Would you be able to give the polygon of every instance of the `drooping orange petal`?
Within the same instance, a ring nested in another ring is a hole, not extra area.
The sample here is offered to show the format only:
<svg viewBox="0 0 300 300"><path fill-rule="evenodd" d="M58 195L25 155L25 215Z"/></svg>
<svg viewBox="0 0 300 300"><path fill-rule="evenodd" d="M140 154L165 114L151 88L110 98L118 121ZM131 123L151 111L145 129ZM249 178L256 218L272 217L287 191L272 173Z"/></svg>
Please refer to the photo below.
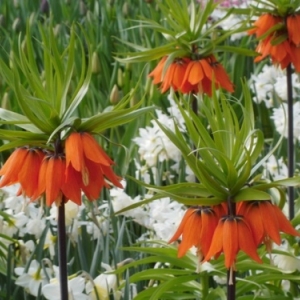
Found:
<svg viewBox="0 0 300 300"><path fill-rule="evenodd" d="M105 182L104 178L104 174L102 172L101 165L99 164L94 163L88 160L86 162L86 166L88 170L89 174L89 180L87 185L82 184L82 187L81 187L87 198L91 201L97 200L103 187L109 187L109 185Z"/></svg>
<svg viewBox="0 0 300 300"><path fill-rule="evenodd" d="M153 83L156 84L161 83L162 81L162 77L163 71L165 64L165 63L167 59L167 55L160 60L158 64L154 69L148 76L151 77L153 77Z"/></svg>
<svg viewBox="0 0 300 300"><path fill-rule="evenodd" d="M249 30L248 33L249 34L256 34L256 37L260 37L264 34L271 28L277 24L283 21L283 19L279 17L267 13L260 16L254 23L255 28Z"/></svg>
<svg viewBox="0 0 300 300"><path fill-rule="evenodd" d="M6 174L7 172L12 171L12 166L13 166L17 163L21 165L20 158L25 158L27 154L27 149L25 148L16 148L8 158L0 170L0 174L1 176Z"/></svg>
<svg viewBox="0 0 300 300"><path fill-rule="evenodd" d="M81 141L83 149L84 156L88 159L96 163L103 164L101 165L108 166L114 163L113 162L110 158L100 146L94 138L93 136L88 133L85 132L81 133Z"/></svg>
<svg viewBox="0 0 300 300"><path fill-rule="evenodd" d="M243 251L254 260L258 262L258 263L262 263L261 259L258 255L256 249L257 249L251 229L242 217L240 217L236 220L238 220L238 238L239 248Z"/></svg>
<svg viewBox="0 0 300 300"><path fill-rule="evenodd" d="M270 54L273 61L280 64L287 56L289 58L291 55L291 51L289 43L287 40L286 40L281 43L273 46L272 46L270 50Z"/></svg>
<svg viewBox="0 0 300 300"><path fill-rule="evenodd" d="M81 179L81 174L72 167L72 165L68 165L66 173L69 176L65 176L65 181L62 186L61 189L63 193L67 199L72 201L78 205L81 205L82 201L81 200L81 188L82 184Z"/></svg>
<svg viewBox="0 0 300 300"><path fill-rule="evenodd" d="M187 79L186 79L190 84L195 85L202 81L204 77L204 74L200 61L196 60L198 61L191 61L188 66L186 72L188 75Z"/></svg>
<svg viewBox="0 0 300 300"><path fill-rule="evenodd" d="M219 62L213 69L215 76L216 80L220 85L221 87L225 89L229 92L233 92L234 91L234 87L232 82L230 80L228 75L223 67Z"/></svg>
<svg viewBox="0 0 300 300"><path fill-rule="evenodd" d="M116 175L113 171L112 167L110 166L101 166L102 173L106 178L107 179L115 186L120 188L124 188L123 187L120 181L122 180L122 178Z"/></svg>
<svg viewBox="0 0 300 300"><path fill-rule="evenodd" d="M164 75L163 73L163 78L161 88L161 92L163 93L167 91L172 85L172 81L173 81L174 74L176 67L176 63L174 62L172 62L168 67L165 73Z"/></svg>
<svg viewBox="0 0 300 300"><path fill-rule="evenodd" d="M237 214L240 215L244 216L247 222L250 227L253 234L255 244L257 246L262 243L263 240L265 235L265 231L263 223L263 219L261 218L261 214L259 210L259 205L256 201L252 202L244 201L246 202L240 202L237 209Z"/></svg>
<svg viewBox="0 0 300 300"><path fill-rule="evenodd" d="M190 59L186 58L182 58L182 59L176 61L175 66L172 83L172 86L174 90L175 91L179 90L183 84L183 80L185 72L189 63Z"/></svg>
<svg viewBox="0 0 300 300"><path fill-rule="evenodd" d="M280 65L281 69L285 69L291 62L291 58L288 54L280 63Z"/></svg>
<svg viewBox="0 0 300 300"><path fill-rule="evenodd" d="M225 257L225 267L229 269L234 264L235 260L237 254L239 249L238 240L238 230L237 221L235 217L229 217L225 219L223 229L223 249Z"/></svg>
<svg viewBox="0 0 300 300"><path fill-rule="evenodd" d="M186 226L186 224L195 210L194 208L189 208L185 213L179 226L176 231L172 237L168 242L169 243L171 243L179 239L179 238L182 234L185 226Z"/></svg>
<svg viewBox="0 0 300 300"><path fill-rule="evenodd" d="M281 241L281 238L279 232L279 225L275 212L272 208L272 204L268 201L260 201L259 205L259 209L265 232L265 235L269 236L276 244L280 245Z"/></svg>
<svg viewBox="0 0 300 300"><path fill-rule="evenodd" d="M182 257L192 246L198 246L199 244L200 239L199 232L201 229L202 225L201 215L201 211L199 211L199 213L196 209L194 212L186 223L185 227L184 227L182 236L182 240L178 248L178 257Z"/></svg>
<svg viewBox="0 0 300 300"><path fill-rule="evenodd" d="M194 64L194 61L190 61L187 65L186 69L183 76L182 83L180 87L180 90L184 93L188 93L192 91L193 91L193 86L189 81L189 79L190 71Z"/></svg>
<svg viewBox="0 0 300 300"><path fill-rule="evenodd" d="M47 170L49 159L48 155L47 157L46 155L42 161L39 173L38 182L37 188L33 195L32 194L31 200L34 201L40 197L46 190L47 174Z"/></svg>
<svg viewBox="0 0 300 300"><path fill-rule="evenodd" d="M19 181L22 187L23 193L30 198L33 196L37 188L40 169L42 161L45 155L44 154L41 150L37 149L28 149L28 154L25 159L22 167L19 172Z"/></svg>
<svg viewBox="0 0 300 300"><path fill-rule="evenodd" d="M193 92L197 92L197 85L193 85L188 82L189 81L184 81L180 87L179 90L181 93L186 94Z"/></svg>
<svg viewBox="0 0 300 300"><path fill-rule="evenodd" d="M213 80L213 69L209 62L211 59L211 57L207 57L207 58L202 59L201 58L200 63L204 71L205 76L211 81Z"/></svg>
<svg viewBox="0 0 300 300"><path fill-rule="evenodd" d="M59 201L62 195L61 190L61 188L64 182L65 176L66 162L64 158L60 157L53 156L49 158L47 166L46 177L47 182L46 183L46 204L50 207L54 202Z"/></svg>
<svg viewBox="0 0 300 300"><path fill-rule="evenodd" d="M262 55L256 57L254 60L254 62L258 62L262 60L267 57L270 53L272 45L271 44L271 37L269 37L264 40L261 40L256 48L256 51Z"/></svg>
<svg viewBox="0 0 300 300"><path fill-rule="evenodd" d="M204 77L204 78L200 84L199 82L198 89L199 87L199 91L203 92L201 93L205 93L211 97L212 95L212 82L208 77Z"/></svg>
<svg viewBox="0 0 300 300"><path fill-rule="evenodd" d="M200 243L198 246L201 250L204 257L205 257L209 250L215 230L218 224L219 219L215 212L214 212L212 208L204 208L201 213L202 219L202 226L196 230L198 235L200 230L200 234L199 239Z"/></svg>
<svg viewBox="0 0 300 300"><path fill-rule="evenodd" d="M300 15L298 14L296 15L291 15L287 17L287 27L289 39L291 41L297 46L299 46L300 44L300 36L299 32L300 26Z"/></svg>
<svg viewBox="0 0 300 300"><path fill-rule="evenodd" d="M178 63L176 63L174 67L174 71L172 81L172 85L171 85L174 91L177 91L179 87L180 87L182 83L182 79L181 75L183 74L182 71L181 65Z"/></svg>
<svg viewBox="0 0 300 300"><path fill-rule="evenodd" d="M203 262L210 260L213 256L216 258L222 252L223 248L223 233L224 223L223 219L220 219L214 233L212 240L211 245L208 252L205 257L204 256Z"/></svg>
<svg viewBox="0 0 300 300"><path fill-rule="evenodd" d="M293 55L291 59L296 71L296 72L300 72L300 47L297 47L292 45L291 48L292 53L293 51Z"/></svg>
<svg viewBox="0 0 300 300"><path fill-rule="evenodd" d="M7 160L3 166L0 171L0 175L4 175L1 179L0 183L0 187L4 187L4 186L13 184L19 182L18 178L20 170L21 170L25 159L28 154L28 149L26 148L17 148L10 156Z"/></svg>
<svg viewBox="0 0 300 300"><path fill-rule="evenodd" d="M278 221L279 226L279 230L285 233L296 236L300 236L299 232L294 229L291 224L280 209L279 208L278 206L274 205L272 205L273 209L274 212Z"/></svg>
<svg viewBox="0 0 300 300"><path fill-rule="evenodd" d="M80 171L82 170L84 166L83 157L83 146L81 138L81 133L73 132L67 138L65 142L66 162L67 167L70 163L71 163L75 170Z"/></svg>

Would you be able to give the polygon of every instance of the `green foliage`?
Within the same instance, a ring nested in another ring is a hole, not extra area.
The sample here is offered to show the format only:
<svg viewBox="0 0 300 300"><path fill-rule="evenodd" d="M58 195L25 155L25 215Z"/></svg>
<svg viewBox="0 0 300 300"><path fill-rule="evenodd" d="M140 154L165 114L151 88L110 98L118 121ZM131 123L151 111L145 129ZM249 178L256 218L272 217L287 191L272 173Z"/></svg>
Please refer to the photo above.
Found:
<svg viewBox="0 0 300 300"><path fill-rule="evenodd" d="M199 116L190 108L189 103L178 103L180 111L185 121L188 133L181 133L176 123L174 132L163 124L158 122L161 129L180 150L186 162L198 179L199 183L180 183L163 187L145 185L155 196L140 203L141 205L155 199L169 197L186 205L214 205L226 201L229 197L235 201L262 200L268 200L272 197L267 191L271 188L280 188L280 186L292 186L299 185L300 181L299 177L270 183L264 182L256 182L252 177L269 156L261 157L264 141L262 132L255 128L254 115L249 90L243 84L244 106L241 102L227 100L225 96L214 93L212 100L206 97L201 105ZM243 115L242 121L233 107L237 107L242 109ZM126 208L129 209L136 207L138 203Z"/></svg>
<svg viewBox="0 0 300 300"><path fill-rule="evenodd" d="M144 209L151 202L166 196L185 205L213 205L232 197L235 201L268 200L276 194L282 208L285 202L285 186L299 186L299 177L272 182L262 179L259 174L267 158L274 153L281 153L283 137L275 138L267 107L252 106L252 96L245 84L254 68L252 59L254 43L246 36L235 42L228 40L232 34L243 32L249 24L242 22L240 27L232 31L221 28L221 21L234 13L250 14L249 9L231 9L218 21L211 24L209 17L218 4L210 0L204 8L196 1L146 1L142 0L114 1L91 0L87 1L49 0L50 11L42 11L39 0L0 2L0 74L1 107L0 112L0 152L25 145L44 147L58 135L64 138L71 127L81 131L87 131L101 135L101 142L116 163L116 169L130 180L125 189L130 197L140 196L145 199L120 210L119 214L134 208ZM135 243L147 230L129 218L113 214L111 207L107 216L96 210L110 200L108 192L103 192L94 207L88 203L81 212L81 224L74 223L69 227L68 244L69 274L89 274L94 278L105 271L100 262L110 264L118 276L118 289L123 291L123 299L130 299L131 283L135 283L138 291L137 299L226 299L226 285L216 283L216 275L223 279L226 275L222 255L210 264L201 266L197 273L198 258L190 252L180 260L177 256L177 247L163 242ZM183 134L174 121L175 133L158 120L159 127L181 151L184 158L182 165L188 164L200 182L186 182L183 176L176 175L169 181L164 179L166 165L157 164L158 182L146 184L136 178L135 160L140 163L136 147L132 140L143 127L150 124L154 107L166 110L166 95L161 95L146 75L154 65L151 61L172 53L172 58L189 55L194 45L198 46L200 55L205 56L213 51L223 58L222 62L235 84L234 98L224 94L214 93L213 98L198 98L199 116L189 107L193 99L177 97L177 103L188 129ZM253 299L293 299L299 295L299 271L285 273L272 265L263 248L258 250L264 261L263 265L254 264L242 252L238 257L237 298L242 300ZM0 232L0 299L37 299L15 284L14 267L24 265L24 246ZM34 240L34 249L26 263L27 269L31 260L36 259L45 263L51 255L45 240L49 232L55 235L55 226L48 220L47 225L39 239L26 233L22 241ZM109 230L93 239L85 224L91 222L98 227L100 216L108 221ZM267 11L274 12L274 3L283 4L282 14L298 6L300 1L270 1ZM1 222L14 224L8 215L0 211ZM289 281L292 287L287 293L282 287L283 278ZM290 238L289 243L297 255L298 241ZM293 221L294 227L300 223L299 212ZM57 247L52 263L58 265ZM78 240L73 239L72 230L76 231ZM262 13L256 7L251 14ZM111 95L115 86L117 91L112 99ZM1 153L3 162L7 153ZM50 216L47 210L42 218ZM124 260L130 263L118 265ZM38 299L44 299L40 292ZM1 202L1 210L6 208Z"/></svg>
<svg viewBox="0 0 300 300"><path fill-rule="evenodd" d="M293 14L297 12L299 8L300 4L300 0L294 0L290 1L286 0L259 0L257 1L256 2L256 6L261 5L261 7L257 7L253 5L254 11L254 13L258 14L259 13L269 13L277 15L284 17L284 16Z"/></svg>
<svg viewBox="0 0 300 300"><path fill-rule="evenodd" d="M129 268L135 269L142 264L155 263L154 267L135 274L129 278L133 282L148 280L149 284L145 290L138 295L136 299L226 299L225 284L209 284L208 278L215 276L221 279L226 277L226 271L222 261L222 255L218 260L202 265L198 271L196 269L197 262L195 256L189 253L180 260L176 258L177 250L174 246L165 244L159 241L153 241L156 246L163 245L163 248L157 247L130 247L128 250L140 252L149 254L139 260L126 265L116 271L117 273ZM287 295L280 289L280 285L283 279L289 280L296 283L299 279L299 274L284 274L277 268L271 265L269 259L265 258L263 264L252 263L246 255L241 253L238 258L237 267L241 276L237 276L237 288L236 295L237 299L253 299L253 297L260 299L267 299L267 297L282 299L293 299L291 295ZM261 255L265 252L260 249ZM271 282L275 283L272 286Z"/></svg>
<svg viewBox="0 0 300 300"><path fill-rule="evenodd" d="M158 1L157 6L164 18L157 20L141 18L135 21L138 24L127 29L130 30L138 28L149 29L162 35L165 41L163 45L152 47L142 45L121 39L117 39L129 48L133 48L136 52L119 52L116 59L121 62L139 62L155 60L170 54L170 62L176 58L183 57L192 57L195 55L198 57L206 57L215 52L230 52L253 56L257 54L254 51L244 48L225 45L225 41L234 33L242 32L246 30L246 24L241 24L237 29L224 31L219 26L234 10L228 10L226 14L217 21L211 21L210 18L214 10L218 5L215 1L209 0L203 5L194 1L189 1L185 0L175 1L168 0L166 1Z"/></svg>

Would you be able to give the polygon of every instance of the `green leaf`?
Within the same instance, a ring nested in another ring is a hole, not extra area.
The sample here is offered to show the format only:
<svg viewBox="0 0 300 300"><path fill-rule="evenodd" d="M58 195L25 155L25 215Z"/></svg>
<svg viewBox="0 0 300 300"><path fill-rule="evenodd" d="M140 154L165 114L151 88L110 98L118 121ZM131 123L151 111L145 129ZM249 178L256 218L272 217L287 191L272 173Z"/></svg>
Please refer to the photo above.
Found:
<svg viewBox="0 0 300 300"><path fill-rule="evenodd" d="M45 147L45 142L47 141L48 137L47 135L34 133L25 131L21 131L11 130L0 129L0 138L6 142L1 146L0 147L0 151L2 151L17 147L29 145L32 146L41 146ZM6 141L11 141L9 142Z"/></svg>
<svg viewBox="0 0 300 300"><path fill-rule="evenodd" d="M42 131L38 128L32 124L30 123L29 119L22 115L2 108L0 108L0 119L2 119L6 121L6 122L0 120L0 123L5 124L10 124L15 125L28 131L35 133L42 133Z"/></svg>
<svg viewBox="0 0 300 300"><path fill-rule="evenodd" d="M109 112L104 112L96 115L88 119L83 120L81 124L76 128L81 131L84 131L97 133L102 132L107 129L115 127L129 122L140 116L141 116L153 110L155 107L146 107L137 109L141 103L139 103L131 108L116 110Z"/></svg>
<svg viewBox="0 0 300 300"><path fill-rule="evenodd" d="M92 61L91 56L92 58L91 48L88 42L86 44L88 49L85 49L80 41L81 59L81 72L79 82L77 83L77 87L72 96L70 103L68 103L68 107L62 104L62 109L61 113L63 117L62 118L63 122L72 115L76 109L83 99L88 90L89 84L91 79L92 71ZM68 78L68 82L70 82L72 74L72 57L69 57L68 66L69 74ZM74 50L75 46L74 41L69 46L71 50L71 55L74 56ZM69 83L64 89L65 97L66 97L68 90ZM86 58L86 54L90 59L88 60L88 64L87 68L85 62ZM73 32L74 37L76 32ZM78 39L80 42L79 36ZM84 51L87 50L87 53Z"/></svg>
<svg viewBox="0 0 300 300"><path fill-rule="evenodd" d="M176 49L177 42L171 42L166 45L155 47L157 48L151 49L144 49L143 51L139 50L140 46L137 47L136 45L122 40L121 41L130 47L137 48L138 52L130 52L118 53L118 56L115 57L115 60L123 63L138 62L148 62L154 60L159 59L174 52ZM124 57L122 58L118 57L120 56Z"/></svg>
<svg viewBox="0 0 300 300"><path fill-rule="evenodd" d="M210 288L209 295L203 300L226 300L226 296L225 291L220 287L218 287L212 290Z"/></svg>
<svg viewBox="0 0 300 300"><path fill-rule="evenodd" d="M226 52L235 53L246 56L254 56L254 57L259 55L260 54L255 51L245 48L238 47L234 46L224 45L218 45L216 49L216 52Z"/></svg>
<svg viewBox="0 0 300 300"><path fill-rule="evenodd" d="M267 190L274 187L287 186L285 187L292 186L299 186L300 184L300 176L296 176L294 177L288 178L275 181L267 183L257 184L254 187L255 189L260 190Z"/></svg>
<svg viewBox="0 0 300 300"><path fill-rule="evenodd" d="M199 274L194 274L196 275L190 275L182 276L170 279L167 281L160 284L154 291L149 299L152 300L160 299L164 292L168 291L172 291L173 288L179 285L181 285L185 283L192 283L192 281L196 280L199 278ZM187 290L191 289L189 288L187 287Z"/></svg>
<svg viewBox="0 0 300 300"><path fill-rule="evenodd" d="M243 188L245 189L241 189L234 197L234 201L237 202L242 201L261 200L270 200L271 196L267 193L253 188Z"/></svg>

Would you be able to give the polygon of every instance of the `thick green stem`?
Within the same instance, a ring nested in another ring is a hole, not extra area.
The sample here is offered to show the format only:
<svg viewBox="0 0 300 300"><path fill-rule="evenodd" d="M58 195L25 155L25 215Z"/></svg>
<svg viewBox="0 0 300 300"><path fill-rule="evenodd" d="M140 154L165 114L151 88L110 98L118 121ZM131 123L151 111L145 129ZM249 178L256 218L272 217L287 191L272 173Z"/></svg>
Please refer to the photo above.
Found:
<svg viewBox="0 0 300 300"><path fill-rule="evenodd" d="M65 217L65 205L64 200L63 198L58 208L58 245L59 267L59 275L60 291L61 299L68 300L68 286L67 267L66 246L66 238Z"/></svg>
<svg viewBox="0 0 300 300"><path fill-rule="evenodd" d="M294 124L293 117L293 95L292 76L292 72L291 65L290 63L287 67L286 71L287 79L287 91L288 113L288 176L293 178L294 174L295 155L294 150L294 133L293 122ZM288 187L289 203L289 216L290 220L294 218L294 197L295 199L294 191L294 187Z"/></svg>
<svg viewBox="0 0 300 300"><path fill-rule="evenodd" d="M203 299L204 299L208 296L209 292L209 275L206 273L205 272L201 278L202 294Z"/></svg>

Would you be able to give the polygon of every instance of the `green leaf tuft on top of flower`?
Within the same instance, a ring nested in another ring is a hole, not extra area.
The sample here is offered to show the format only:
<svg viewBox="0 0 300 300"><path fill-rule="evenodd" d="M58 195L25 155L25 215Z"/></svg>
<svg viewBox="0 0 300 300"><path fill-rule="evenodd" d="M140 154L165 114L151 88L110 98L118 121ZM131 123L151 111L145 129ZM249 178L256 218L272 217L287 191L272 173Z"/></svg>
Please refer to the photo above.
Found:
<svg viewBox="0 0 300 300"><path fill-rule="evenodd" d="M83 29L73 24L69 31L69 38L57 36L51 26L45 27L39 24L37 33L32 33L29 24L24 37L20 36L19 40L11 45L11 52L7 59L0 59L0 73L12 91L17 101L19 112L14 112L5 108L0 108L0 123L8 127L0 130L0 138L9 142L0 147L0 152L11 148L29 145L53 149L51 145L57 138L63 139L68 135L70 130L86 131L96 133L128 122L153 108L149 107L139 110L141 103L128 107L134 91L127 95L116 105L109 110L99 113L88 118L80 117L78 111L78 107L84 100L89 87L92 71L92 50Z"/></svg>
<svg viewBox="0 0 300 300"><path fill-rule="evenodd" d="M82 100L87 90L91 75L91 62L85 59L86 51L80 39L76 35L76 29L74 24L70 30L70 38L66 45L62 43L58 37L56 37L51 26L46 29L39 25L39 36L34 36L31 31L28 24L26 34L24 38L25 48L25 52L21 47L22 42L20 37L18 42L12 46L9 65L5 61L0 59L1 73L14 93L21 111L28 121L42 132L50 135L59 125L69 119ZM81 60L80 65L81 73L76 81L74 75L76 62L75 59L75 51L81 51ZM91 50L87 48L89 54ZM77 88L72 88L74 84ZM15 120L18 121L19 117Z"/></svg>
<svg viewBox="0 0 300 300"><path fill-rule="evenodd" d="M253 24L253 28L248 31L248 34L253 35L255 34L259 42L255 50L261 55L255 58L255 62L259 62L269 56L275 65L279 65L284 70L289 64L293 64L297 72L300 72L300 49L299 47L300 43L299 32L298 32L300 24L300 0L290 1L283 0L279 1L267 0L269 1L257 1L259 7L253 7L253 14L258 15L258 19Z"/></svg>
<svg viewBox="0 0 300 300"><path fill-rule="evenodd" d="M22 36L17 43L12 45L10 61L0 60L0 73L16 97L18 106L18 112L14 112L7 109L0 108L0 124L4 125L0 130L0 138L6 142L0 147L0 151L16 148L0 170L0 187L19 184L18 194L22 194L33 201L45 196L48 207L55 203L59 205L70 200L80 206L83 192L90 201L96 200L104 187L109 188L113 185L123 188L120 182L121 177L116 175L113 170L114 161L105 153L95 135L113 127L130 122L137 117L151 110L153 107L139 108L142 102L130 106L130 101L133 96L134 91L125 96L120 102L107 110L85 118L79 111L79 106L84 100L89 87L92 71L92 51L84 31L75 25L71 26L68 38L55 36L52 26L44 27L40 23L38 33L33 34L28 26L24 39L26 47L22 52Z"/></svg>
<svg viewBox="0 0 300 300"><path fill-rule="evenodd" d="M294 13L300 12L299 7L300 9L300 1L298 0L255 0L254 5L252 2L251 6L253 7L253 14L255 15L259 15L263 13L268 13L280 16L280 17L284 17L287 15L296 14Z"/></svg>
<svg viewBox="0 0 300 300"><path fill-rule="evenodd" d="M199 2L186 0L176 1L167 0L156 3L164 16L162 20L158 21L147 19L138 20L138 25L128 29L134 29L137 27L144 29L152 29L155 33L159 33L164 37L165 43L162 45L153 49L141 46L134 43L120 41L125 45L136 50L136 52L128 52L118 53L117 60L126 63L148 61L161 59L157 66L149 75L153 80L154 84L160 84L162 94L171 88L184 94L191 93L204 93L212 96L212 85L214 84L216 89L223 88L229 92L234 92L234 87L225 70L217 58L216 53L221 52L231 52L242 53L245 55L257 55L254 51L226 45L226 40L234 33L246 31L246 25L242 25L236 29L226 31L221 28L221 24L233 11L229 9L225 15L217 21L213 21L211 18L212 13L218 5L215 1L211 0L204 4Z"/></svg>
<svg viewBox="0 0 300 300"><path fill-rule="evenodd" d="M218 7L218 3L212 0L205 2L205 4L195 1L189 1L185 0L175 1L168 0L157 2L158 9L160 9L164 17L159 23L155 20L143 18L137 21L137 25L130 28L128 30L137 28L148 28L163 35L165 42L162 46L151 49L133 43L121 41L125 45L138 51L136 52L131 52L117 53L124 58L116 57L117 61L130 62L148 61L157 59L167 55L172 55L177 58L184 57L190 57L195 54L199 57L206 57L218 50L218 46L222 44L227 38L235 32L245 31L247 27L243 26L231 31L224 31L219 27L220 23L230 15L233 10L228 10L225 16L216 21L212 22L210 19L212 12ZM249 50L248 55L255 54Z"/></svg>

